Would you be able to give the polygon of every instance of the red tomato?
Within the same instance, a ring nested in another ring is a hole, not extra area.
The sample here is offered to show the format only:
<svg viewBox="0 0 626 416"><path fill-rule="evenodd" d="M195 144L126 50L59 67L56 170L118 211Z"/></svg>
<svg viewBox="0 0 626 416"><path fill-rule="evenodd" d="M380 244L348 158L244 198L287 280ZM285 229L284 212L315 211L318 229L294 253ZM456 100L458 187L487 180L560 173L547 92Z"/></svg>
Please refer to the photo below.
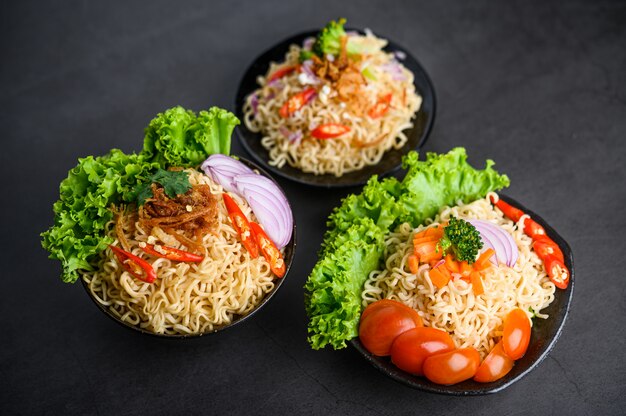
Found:
<svg viewBox="0 0 626 416"><path fill-rule="evenodd" d="M417 311L406 305L398 301L390 299L382 299L368 305L362 313L361 318L362 322L369 314L382 307L387 306L391 306L404 309L409 313L414 315L419 320L420 324L417 326L423 326L421 319Z"/></svg>
<svg viewBox="0 0 626 416"><path fill-rule="evenodd" d="M504 376L513 368L514 362L512 359L507 356L502 347L503 344L501 340L491 351L479 367L473 379L478 382L484 383L496 381Z"/></svg>
<svg viewBox="0 0 626 416"><path fill-rule="evenodd" d="M424 360L430 356L439 353L450 351L455 348L454 342L447 332L438 329L426 327L418 327L407 331L398 336L394 341L391 347L391 361L399 368L412 374L419 375L423 374L422 369Z"/></svg>
<svg viewBox="0 0 626 416"><path fill-rule="evenodd" d="M529 319L523 310L518 308L511 311L506 318L505 317L502 341L503 350L511 359L516 360L520 359L525 353L529 344L531 332L530 320Z"/></svg>
<svg viewBox="0 0 626 416"><path fill-rule="evenodd" d="M470 347L437 354L426 358L423 365L423 373L429 380L437 384L452 385L471 378L475 375L480 363L480 355L475 349Z"/></svg>
<svg viewBox="0 0 626 416"><path fill-rule="evenodd" d="M557 244L553 240L546 236L544 236L534 241L533 245L533 249L541 259L545 261L546 257L551 255L562 262L564 262L564 256L561 250Z"/></svg>
<svg viewBox="0 0 626 416"><path fill-rule="evenodd" d="M371 353L378 356L386 356L390 354L391 346L396 337L406 331L423 325L421 319L415 311L409 312L404 308L395 306L382 306L377 308L369 313L360 321L359 334L360 339L366 349Z"/></svg>

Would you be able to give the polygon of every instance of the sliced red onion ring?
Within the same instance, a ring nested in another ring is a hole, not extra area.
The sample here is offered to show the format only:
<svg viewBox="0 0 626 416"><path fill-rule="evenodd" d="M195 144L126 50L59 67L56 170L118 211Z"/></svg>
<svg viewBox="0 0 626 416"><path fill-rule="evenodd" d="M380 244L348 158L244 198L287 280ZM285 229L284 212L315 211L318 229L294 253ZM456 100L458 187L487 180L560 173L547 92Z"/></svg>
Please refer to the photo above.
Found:
<svg viewBox="0 0 626 416"><path fill-rule="evenodd" d="M470 219L472 220L468 220L477 230L480 234L483 242L486 247L494 249L498 263L505 263L508 267L513 267L518 259L519 253L517 245L510 234L501 227L486 220ZM494 262L492 257L491 261Z"/></svg>
<svg viewBox="0 0 626 416"><path fill-rule="evenodd" d="M253 173L239 175L234 178L234 182L237 188L238 194L243 196L248 202L254 213L269 236L279 249L287 245L291 239L293 228L293 215L287 199L278 186L271 179Z"/></svg>
<svg viewBox="0 0 626 416"><path fill-rule="evenodd" d="M258 107L259 101L257 93L253 93L255 94L252 94L250 100L251 106L253 110L254 115L256 115L258 112Z"/></svg>
<svg viewBox="0 0 626 416"><path fill-rule="evenodd" d="M392 59L389 63L381 65L380 67L383 71L387 72L391 75L392 79L398 81L402 81L406 80L406 76L402 70L401 65L398 61Z"/></svg>
<svg viewBox="0 0 626 416"><path fill-rule="evenodd" d="M202 163L201 168L204 172L216 182L220 184L227 192L237 192L237 188L233 181L233 178L239 175L246 174L254 174L253 171L242 163L228 156L219 154L212 155Z"/></svg>
<svg viewBox="0 0 626 416"><path fill-rule="evenodd" d="M307 51L310 51L312 48L316 40L316 38L314 37L307 37L303 42L303 49Z"/></svg>

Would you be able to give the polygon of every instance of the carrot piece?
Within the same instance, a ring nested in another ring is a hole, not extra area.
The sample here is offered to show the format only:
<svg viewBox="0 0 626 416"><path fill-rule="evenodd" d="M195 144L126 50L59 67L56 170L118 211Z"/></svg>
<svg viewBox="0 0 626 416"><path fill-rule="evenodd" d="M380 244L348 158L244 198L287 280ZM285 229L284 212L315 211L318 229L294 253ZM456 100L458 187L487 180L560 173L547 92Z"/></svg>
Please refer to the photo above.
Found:
<svg viewBox="0 0 626 416"><path fill-rule="evenodd" d="M443 254L441 250L437 250L437 243L433 241L434 242L428 242L422 243L414 247L414 251L417 256L419 256L419 260L423 263L427 263L433 260L441 259Z"/></svg>
<svg viewBox="0 0 626 416"><path fill-rule="evenodd" d="M470 275L470 281L472 285L474 295L478 296L484 293L484 289L481 278L480 273L476 271L472 271Z"/></svg>
<svg viewBox="0 0 626 416"><path fill-rule="evenodd" d="M437 243L439 240L440 239L432 236L424 236L422 237L414 238L413 242L414 246L417 246L424 243L428 243L432 242Z"/></svg>
<svg viewBox="0 0 626 416"><path fill-rule="evenodd" d="M463 277L469 277L473 269L471 265L469 265L467 261L463 261L461 262L460 263L460 272Z"/></svg>
<svg viewBox="0 0 626 416"><path fill-rule="evenodd" d="M486 269L490 267L490 260L493 255L495 255L495 251L491 248L487 248L479 257L473 265L474 270L479 271L485 270Z"/></svg>
<svg viewBox="0 0 626 416"><path fill-rule="evenodd" d="M419 261L416 255L410 255L408 258L408 265L409 269L413 274L417 274L419 266Z"/></svg>
<svg viewBox="0 0 626 416"><path fill-rule="evenodd" d="M438 238L436 239L440 239L443 235L444 231L443 232L443 227L437 227L431 227L426 229L425 232L425 236L433 236Z"/></svg>
<svg viewBox="0 0 626 416"><path fill-rule="evenodd" d="M450 272L455 273L460 273L460 268L459 263L455 260L451 254L447 254L445 257L445 265Z"/></svg>
<svg viewBox="0 0 626 416"><path fill-rule="evenodd" d="M433 284L439 289L445 286L449 281L451 277L450 273L445 266L442 265L437 267L430 270L429 273L430 278Z"/></svg>

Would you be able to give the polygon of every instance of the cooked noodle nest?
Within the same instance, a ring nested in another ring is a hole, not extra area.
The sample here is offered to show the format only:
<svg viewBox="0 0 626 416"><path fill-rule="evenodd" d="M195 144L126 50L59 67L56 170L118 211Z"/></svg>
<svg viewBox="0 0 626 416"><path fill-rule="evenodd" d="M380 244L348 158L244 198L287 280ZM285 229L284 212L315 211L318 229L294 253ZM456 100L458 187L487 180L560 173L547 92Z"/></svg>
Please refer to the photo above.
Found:
<svg viewBox="0 0 626 416"><path fill-rule="evenodd" d="M243 108L245 125L250 131L262 133L261 143L269 152L269 164L280 168L287 165L318 175L331 174L339 177L346 173L362 169L366 166L378 164L387 150L402 148L409 140L403 131L413 126L411 120L420 107L423 99L415 92L413 73L399 64L404 80L394 80L390 74L382 70L376 71L376 81L368 80L367 86L360 91L360 98L366 100L368 109L373 107L383 94L392 93L392 101L388 112L381 117L372 118L365 114L355 114L338 96L328 81L322 80L320 85L314 85L320 94L290 117L284 118L279 115L280 108L293 95L312 86L300 84L297 71L274 82L267 83L268 76L284 65L298 65L301 47L292 44L282 64L273 63L264 77L257 78L261 87L247 97ZM350 127L350 132L336 138L321 140L311 137L310 132L324 123L338 123ZM392 54L381 51L365 57L368 68L375 68L389 63L393 58ZM291 139L284 131L302 134L302 139ZM256 112L252 102L254 94L259 97Z"/></svg>
<svg viewBox="0 0 626 416"><path fill-rule="evenodd" d="M84 272L82 276L95 300L121 321L158 334L193 334L213 331L231 323L238 317L249 314L274 287L274 275L263 255L253 259L241 243L236 230L231 225L226 208L221 201L222 187L200 172L189 169L191 185L205 184L210 186L212 194L218 198L217 226L202 238L204 260L200 263L177 262L162 258L154 258L141 250L140 243L160 243L177 248L186 249L176 239L154 226L149 235L136 221L136 216L126 216L123 226L125 236L131 248L131 252L151 263L158 277L151 285L139 280L123 269L109 248L104 251L91 272ZM257 221L250 207L245 200L234 194L229 194L237 203L248 219ZM108 226L108 235L114 239L114 245L119 245L115 232L115 225L112 221Z"/></svg>
<svg viewBox="0 0 626 416"><path fill-rule="evenodd" d="M532 248L532 239L523 233L523 226L507 219L493 207L489 200L491 195L468 204L461 203L453 207L444 207L434 219L415 229L405 222L387 236L385 252L385 269L371 272L362 292L363 305L385 298L397 300L417 310L425 326L437 328L448 332L458 348L475 347L483 359L502 337L504 317L513 309L520 308L530 317L547 319L548 315L539 312L554 300L555 287L548 277L542 262ZM407 264L408 258L413 252L413 235L427 227L440 224L448 220L452 216L465 219L482 219L495 223L511 234L519 250L519 257L513 268L502 264L490 268L482 275L484 293L478 296L473 295L472 285L461 279L451 279L447 285L439 289L431 283L429 274L430 266L426 264L420 266L416 274L411 273Z"/></svg>

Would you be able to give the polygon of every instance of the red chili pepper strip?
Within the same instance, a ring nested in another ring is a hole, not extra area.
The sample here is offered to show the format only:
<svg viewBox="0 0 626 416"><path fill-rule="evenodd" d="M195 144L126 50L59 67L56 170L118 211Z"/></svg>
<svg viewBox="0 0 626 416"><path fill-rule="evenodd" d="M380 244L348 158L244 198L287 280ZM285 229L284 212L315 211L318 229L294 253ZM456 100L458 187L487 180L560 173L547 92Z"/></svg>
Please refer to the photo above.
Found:
<svg viewBox="0 0 626 416"><path fill-rule="evenodd" d="M501 210L506 217L517 223L524 214L525 213L521 210L512 206L504 201L500 199L496 202L492 196L491 201L492 203Z"/></svg>
<svg viewBox="0 0 626 416"><path fill-rule="evenodd" d="M390 93L378 99L378 101L368 112L369 117L373 118L377 118L381 117L386 114L389 109L392 98L392 94Z"/></svg>
<svg viewBox="0 0 626 416"><path fill-rule="evenodd" d="M260 226L254 222L250 222L250 225L256 237L257 242L263 255L269 263L271 271L279 278L283 277L286 271L286 266L281 253L275 245Z"/></svg>
<svg viewBox="0 0 626 416"><path fill-rule="evenodd" d="M156 273L153 268L152 265L143 259L118 247L112 245L108 245L116 256L124 269L138 279L148 283L153 283L156 278ZM144 274L138 273L138 268L143 270Z"/></svg>
<svg viewBox="0 0 626 416"><path fill-rule="evenodd" d="M547 256L551 255L555 257L562 262L564 262L564 257L563 253L558 245L551 239L547 236L545 236L535 240L533 244L533 249L543 261Z"/></svg>
<svg viewBox="0 0 626 416"><path fill-rule="evenodd" d="M316 90L313 88L309 88L290 97L279 110L280 117L286 118L300 109L316 94Z"/></svg>
<svg viewBox="0 0 626 416"><path fill-rule="evenodd" d="M176 261L188 262L192 262L196 263L201 262L204 258L204 256L199 255L167 246L161 245L160 248L161 251L157 251L154 245L150 244L147 244L143 247L139 246L143 251L151 255L158 257Z"/></svg>
<svg viewBox="0 0 626 416"><path fill-rule="evenodd" d="M250 254L251 258L257 258L259 254L258 247L255 241L255 237L251 228L250 223L234 200L230 196L223 192L222 196L230 218L233 225L240 237L244 246Z"/></svg>
<svg viewBox="0 0 626 416"><path fill-rule="evenodd" d="M284 66L278 69L269 76L267 80L269 82L279 79L293 72L299 68L299 65L292 65L288 66Z"/></svg>
<svg viewBox="0 0 626 416"><path fill-rule="evenodd" d="M562 261L561 261L554 256L548 255L544 260L545 267L549 277L556 287L562 289L566 289L569 283L570 277L569 271Z"/></svg>
<svg viewBox="0 0 626 416"><path fill-rule="evenodd" d="M546 236L545 229L535 221L528 217L524 221L524 232L529 236L535 240Z"/></svg>
<svg viewBox="0 0 626 416"><path fill-rule="evenodd" d="M331 123L326 123L328 124L323 124L314 129L311 134L314 138L321 139L325 139L334 138L342 135L350 131L350 127L341 124Z"/></svg>

